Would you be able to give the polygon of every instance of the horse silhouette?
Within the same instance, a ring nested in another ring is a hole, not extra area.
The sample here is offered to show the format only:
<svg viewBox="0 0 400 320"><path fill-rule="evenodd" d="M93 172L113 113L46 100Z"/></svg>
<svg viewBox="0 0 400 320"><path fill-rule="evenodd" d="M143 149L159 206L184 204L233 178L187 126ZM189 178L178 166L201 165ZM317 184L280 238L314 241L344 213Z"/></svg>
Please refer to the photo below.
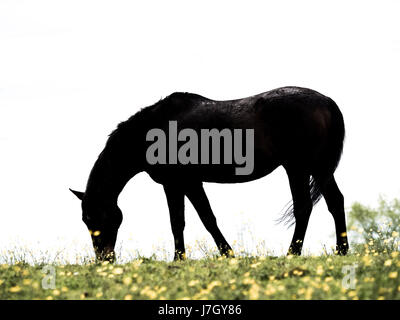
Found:
<svg viewBox="0 0 400 320"><path fill-rule="evenodd" d="M147 172L154 181L163 185L169 209L172 231L175 242L174 260L185 258L185 251L183 231L185 226L184 211L184 196L191 201L205 227L209 231L222 255L233 256L232 250L219 228L203 187L203 182L232 183L251 181L267 175L278 167L283 166L288 176L292 199L292 204L281 219L295 224L295 231L287 254L300 255L310 215L313 207L323 195L335 223L338 254L345 255L348 250L343 196L336 183L334 173L341 157L345 133L343 117L336 103L331 99L311 89L296 87L283 87L242 99L219 101L212 100L196 94L176 92L148 107L142 109L126 121L119 124L111 134L90 173L85 192L71 190L82 202L83 220L90 232L96 257L101 260L115 260L114 248L119 227L122 221L122 213L117 204L117 198L128 181L139 172ZM146 151L151 143L145 137L151 129L158 128L168 132L169 121L176 121L178 128L190 128L198 132L203 129L254 129L254 170L246 175L235 175L235 165L231 163L212 164L149 164L146 158Z"/></svg>

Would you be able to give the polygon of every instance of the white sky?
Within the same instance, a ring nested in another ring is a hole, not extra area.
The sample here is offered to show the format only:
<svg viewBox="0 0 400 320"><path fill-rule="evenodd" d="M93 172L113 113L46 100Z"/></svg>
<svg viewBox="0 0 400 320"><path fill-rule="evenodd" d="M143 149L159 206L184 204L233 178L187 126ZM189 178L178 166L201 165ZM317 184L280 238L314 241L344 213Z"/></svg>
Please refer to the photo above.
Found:
<svg viewBox="0 0 400 320"><path fill-rule="evenodd" d="M92 166L105 143L107 136L117 125L141 108L152 104L174 91L189 91L219 100L245 97L285 85L309 87L334 98L344 114L347 132L343 158L335 175L349 207L354 201L375 205L380 194L392 198L400 195L399 171L400 153L397 140L400 135L399 114L400 36L399 1L300 1L217 1L148 1L135 4L131 1L0 1L0 216L0 243L3 248L14 242L24 243L33 248L65 248L65 252L90 246L89 236L81 219L80 204L67 188L83 190ZM230 243L238 241L240 245L248 245L251 236L259 241L264 240L267 248L281 254L288 248L293 231L275 223L280 211L290 198L287 176L280 167L273 174L252 183L229 185L207 184L206 190L223 234ZM172 258L173 243L165 197L161 186L155 183L145 174L139 174L127 185L120 197L119 204L125 215L118 239L124 250L138 249L146 255L155 251L152 247L166 246ZM315 251L334 245L334 224L322 201L313 211L305 242L305 249ZM211 238L187 200L185 237L188 244L204 238L211 243ZM239 235L245 224L247 229L243 240Z"/></svg>

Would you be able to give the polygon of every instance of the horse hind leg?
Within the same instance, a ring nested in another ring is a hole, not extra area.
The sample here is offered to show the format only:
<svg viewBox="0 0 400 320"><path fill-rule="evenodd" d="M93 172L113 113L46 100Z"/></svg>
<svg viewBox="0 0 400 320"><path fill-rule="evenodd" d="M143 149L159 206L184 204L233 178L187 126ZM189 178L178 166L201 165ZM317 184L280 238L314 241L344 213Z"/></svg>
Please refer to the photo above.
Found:
<svg viewBox="0 0 400 320"><path fill-rule="evenodd" d="M295 229L291 244L288 251L288 255L300 255L302 250L305 235L313 205L312 202L310 192L310 187L309 183L310 175L297 170L287 170L288 177L293 200L293 213L295 220Z"/></svg>
<svg viewBox="0 0 400 320"><path fill-rule="evenodd" d="M321 189L322 194L325 200L329 211L332 215L334 219L336 232L337 243L336 248L336 252L340 255L346 255L349 248L348 243L345 218L344 202L344 198L337 184L333 175L331 175L328 180L324 183Z"/></svg>

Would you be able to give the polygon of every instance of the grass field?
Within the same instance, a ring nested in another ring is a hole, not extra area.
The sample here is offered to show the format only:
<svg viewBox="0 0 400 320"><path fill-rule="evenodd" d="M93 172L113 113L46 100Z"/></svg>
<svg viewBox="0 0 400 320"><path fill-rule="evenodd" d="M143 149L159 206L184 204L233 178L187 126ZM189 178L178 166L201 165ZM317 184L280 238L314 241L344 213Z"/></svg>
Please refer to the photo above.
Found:
<svg viewBox="0 0 400 320"><path fill-rule="evenodd" d="M168 251L161 247L155 250L158 254L157 259L141 258L136 254L127 259L117 254L117 264L97 263L90 260L93 249L89 248L82 254L73 256L77 264L72 264L65 251L42 251L22 246L12 247L0 253L0 299L185 299L343 299L347 300L364 299L400 299L400 200L389 201L381 200L378 208L368 208L356 202L348 213L351 238L355 240L350 245L351 251L346 257L330 254L324 247L322 255L288 256L275 256L267 251L261 243L253 254L247 248L233 246L238 258L222 258L216 256L216 248L211 248L201 242L197 243L195 251L203 254L203 259L194 259L192 247L187 249L189 259L177 262L167 262Z"/></svg>
<svg viewBox="0 0 400 320"><path fill-rule="evenodd" d="M0 265L0 299L400 299L400 258L398 250L390 253L377 254L372 252L361 254L351 254L345 257L330 255L297 257L293 256L269 257L213 258L175 262L158 261L151 259L138 259L122 265L88 263L82 265L34 266L22 263Z"/></svg>

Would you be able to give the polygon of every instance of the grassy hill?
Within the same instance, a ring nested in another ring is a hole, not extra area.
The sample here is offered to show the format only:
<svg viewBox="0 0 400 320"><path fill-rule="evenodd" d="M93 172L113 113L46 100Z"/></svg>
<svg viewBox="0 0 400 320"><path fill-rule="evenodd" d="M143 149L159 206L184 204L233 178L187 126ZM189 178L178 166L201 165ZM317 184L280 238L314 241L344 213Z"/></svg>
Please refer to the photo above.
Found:
<svg viewBox="0 0 400 320"><path fill-rule="evenodd" d="M398 250L388 254L367 253L363 254L352 254L345 257L330 255L302 257L288 256L272 257L213 258L198 260L189 260L181 262L167 262L148 259L139 259L123 265L100 264L92 263L81 265L64 265L45 267L41 265L35 266L19 263L12 265L0 265L0 299L400 299L400 258ZM353 269L354 283L350 282Z"/></svg>

